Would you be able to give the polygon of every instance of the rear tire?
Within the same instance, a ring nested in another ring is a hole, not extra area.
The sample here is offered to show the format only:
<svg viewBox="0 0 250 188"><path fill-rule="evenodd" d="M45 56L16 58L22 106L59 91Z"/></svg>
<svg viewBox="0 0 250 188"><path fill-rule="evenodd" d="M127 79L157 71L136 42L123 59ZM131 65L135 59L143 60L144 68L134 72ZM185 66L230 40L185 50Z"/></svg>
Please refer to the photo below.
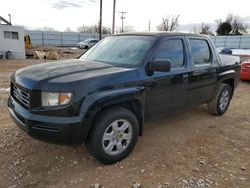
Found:
<svg viewBox="0 0 250 188"><path fill-rule="evenodd" d="M139 132L139 124L137 119L135 115L130 111L124 108L120 107L112 107L100 113L96 119L90 132L88 138L86 142L86 146L90 154L95 158L101 162L105 164L112 164L123 159L127 157L133 149L138 140Z"/></svg>
<svg viewBox="0 0 250 188"><path fill-rule="evenodd" d="M208 109L211 114L219 116L224 114L227 110L230 104L230 103L232 96L232 89L230 85L223 83L219 88L216 95L212 101L208 103Z"/></svg>

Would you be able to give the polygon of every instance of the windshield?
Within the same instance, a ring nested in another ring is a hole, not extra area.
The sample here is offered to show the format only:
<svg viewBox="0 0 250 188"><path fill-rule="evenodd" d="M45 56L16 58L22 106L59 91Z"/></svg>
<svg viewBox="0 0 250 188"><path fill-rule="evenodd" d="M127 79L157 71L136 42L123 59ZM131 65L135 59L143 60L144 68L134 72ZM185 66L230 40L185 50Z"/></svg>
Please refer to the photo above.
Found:
<svg viewBox="0 0 250 188"><path fill-rule="evenodd" d="M112 64L131 65L136 65L142 61L150 47L153 41L153 37L145 36L113 36L111 37L107 37L102 40L80 57L81 60L96 61L98 61Z"/></svg>

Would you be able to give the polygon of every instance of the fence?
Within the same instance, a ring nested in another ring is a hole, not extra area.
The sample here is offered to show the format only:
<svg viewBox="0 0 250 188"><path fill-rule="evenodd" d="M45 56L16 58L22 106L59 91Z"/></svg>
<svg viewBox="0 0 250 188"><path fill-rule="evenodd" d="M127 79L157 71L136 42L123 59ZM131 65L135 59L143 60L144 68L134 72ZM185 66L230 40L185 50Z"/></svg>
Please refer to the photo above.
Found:
<svg viewBox="0 0 250 188"><path fill-rule="evenodd" d="M67 32L45 31L38 31L29 30L25 31L30 35L33 46L40 45L62 46L76 46L78 42L83 41L88 38L92 38L99 39L99 35L96 33L87 33L71 32ZM214 43L216 47L225 47L237 49L250 49L250 35L243 35L241 36L212 36L211 38ZM102 36L105 37L105 35Z"/></svg>
<svg viewBox="0 0 250 188"><path fill-rule="evenodd" d="M250 35L243 35L241 36L212 36L211 38L214 43L216 47L225 47L235 49L250 49Z"/></svg>
<svg viewBox="0 0 250 188"><path fill-rule="evenodd" d="M35 46L76 46L78 42L83 41L86 39L90 38L99 39L99 35L96 33L88 33L70 32L66 32L46 31L38 31L26 30L26 33L28 33L31 39L32 45ZM105 37L105 35L102 36Z"/></svg>

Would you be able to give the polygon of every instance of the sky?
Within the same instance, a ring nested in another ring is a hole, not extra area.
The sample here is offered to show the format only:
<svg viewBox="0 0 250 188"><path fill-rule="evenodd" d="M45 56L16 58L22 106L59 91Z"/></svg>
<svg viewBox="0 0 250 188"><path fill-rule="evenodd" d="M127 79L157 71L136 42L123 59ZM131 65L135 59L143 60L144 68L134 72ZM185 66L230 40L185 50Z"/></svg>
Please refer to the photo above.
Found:
<svg viewBox="0 0 250 188"><path fill-rule="evenodd" d="M227 0L211 0L207 1L189 0L188 1L182 0L116 0L116 26L121 27L120 11L126 11L124 23L125 26L133 26L138 31L146 31L148 28L149 19L151 23L151 30L155 30L157 25L161 24L162 17L169 15L180 15L180 25L178 30L191 30L195 27L198 27L202 22L214 25L216 19L225 18L228 13L232 13L243 18L245 22L250 24L250 0L244 0L231 1ZM33 29L48 27L53 28L56 30L63 31L68 27L75 32L80 25L93 25L98 23L99 17L99 0L0 0L0 15L8 19L8 14L12 14L12 23L15 25L21 25ZM112 16L113 0L103 0L103 26L112 27Z"/></svg>

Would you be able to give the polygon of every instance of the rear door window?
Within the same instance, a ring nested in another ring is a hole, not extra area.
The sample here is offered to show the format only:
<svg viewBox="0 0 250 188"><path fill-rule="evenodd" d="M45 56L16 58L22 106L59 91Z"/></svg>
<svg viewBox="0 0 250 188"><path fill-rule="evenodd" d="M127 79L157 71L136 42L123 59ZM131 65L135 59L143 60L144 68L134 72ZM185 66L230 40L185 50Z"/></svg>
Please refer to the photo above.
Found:
<svg viewBox="0 0 250 188"><path fill-rule="evenodd" d="M209 64L211 59L211 51L209 45L207 41L202 39L189 39L190 44L191 48L193 63L196 65L200 65Z"/></svg>

